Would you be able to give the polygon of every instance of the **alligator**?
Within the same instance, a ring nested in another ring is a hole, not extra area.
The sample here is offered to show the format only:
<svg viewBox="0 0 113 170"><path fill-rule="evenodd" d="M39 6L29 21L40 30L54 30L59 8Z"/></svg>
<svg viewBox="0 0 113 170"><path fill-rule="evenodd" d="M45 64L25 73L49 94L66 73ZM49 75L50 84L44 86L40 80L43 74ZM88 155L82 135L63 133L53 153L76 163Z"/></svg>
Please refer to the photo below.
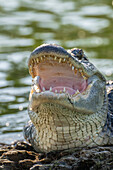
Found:
<svg viewBox="0 0 113 170"><path fill-rule="evenodd" d="M24 136L27 141L33 146L36 151L46 152L53 151L57 151L61 150L86 147L92 147L106 145L113 145L113 83L111 80L108 84L105 78L93 64L89 60L85 54L82 49L75 48L66 51L63 47L53 44L43 44L35 49L31 54L28 61L29 72L32 77L32 82L31 91L29 97L29 101L28 112L30 120L24 128Z"/></svg>

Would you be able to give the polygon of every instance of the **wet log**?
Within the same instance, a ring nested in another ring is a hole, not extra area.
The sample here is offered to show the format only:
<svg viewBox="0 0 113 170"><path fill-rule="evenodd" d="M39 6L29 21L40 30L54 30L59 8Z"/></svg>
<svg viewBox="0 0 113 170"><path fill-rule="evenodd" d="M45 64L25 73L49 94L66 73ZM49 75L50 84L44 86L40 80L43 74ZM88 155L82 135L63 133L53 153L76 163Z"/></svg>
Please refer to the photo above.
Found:
<svg viewBox="0 0 113 170"><path fill-rule="evenodd" d="M99 147L101 146L90 148L77 148L70 150L58 151L54 151L46 153L36 152L31 145L23 141L18 141L10 145L5 144L1 143L0 146L0 170L27 170L47 170L51 169L60 170L69 170L73 169L74 170L94 170L98 169L102 170L109 169L113 169L113 146L107 146Z"/></svg>

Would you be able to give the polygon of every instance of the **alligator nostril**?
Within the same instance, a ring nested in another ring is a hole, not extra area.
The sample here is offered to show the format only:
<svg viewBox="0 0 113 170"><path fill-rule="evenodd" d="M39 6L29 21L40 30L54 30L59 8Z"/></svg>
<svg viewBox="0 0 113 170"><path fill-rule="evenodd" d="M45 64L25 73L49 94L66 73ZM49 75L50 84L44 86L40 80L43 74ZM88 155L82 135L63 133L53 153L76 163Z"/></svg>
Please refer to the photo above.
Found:
<svg viewBox="0 0 113 170"><path fill-rule="evenodd" d="M84 57L84 53L82 49L77 49L73 48L75 49L71 49L71 53L75 54L74 55L74 57L78 58L80 60Z"/></svg>

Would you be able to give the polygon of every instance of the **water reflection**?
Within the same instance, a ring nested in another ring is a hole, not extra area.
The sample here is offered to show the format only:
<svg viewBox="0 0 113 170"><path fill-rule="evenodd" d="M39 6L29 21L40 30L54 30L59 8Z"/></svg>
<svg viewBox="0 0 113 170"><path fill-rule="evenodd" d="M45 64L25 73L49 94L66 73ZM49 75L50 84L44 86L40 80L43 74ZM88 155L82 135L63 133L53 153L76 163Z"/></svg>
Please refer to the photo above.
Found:
<svg viewBox="0 0 113 170"><path fill-rule="evenodd" d="M101 72L105 75L108 80L108 77L110 81L110 79L113 80L113 75L112 77L113 73L113 60L109 59L110 60L106 59L89 59L93 62L91 63L95 63L93 64L96 65L96 66L100 71Z"/></svg>
<svg viewBox="0 0 113 170"><path fill-rule="evenodd" d="M16 139L22 139L22 129L25 123L28 119L27 111L29 91L30 91L31 78L29 75L27 68L27 59L33 49L39 45L43 43L55 43L61 45L66 49L76 47L83 48L86 54L88 55L90 59L97 67L106 77L108 79L113 79L113 51L112 47L113 41L113 24L112 20L113 16L113 12L112 7L110 1L99 1L95 0L91 1L87 0L78 1L70 0L72 1L62 0L47 0L41 1L31 0L16 0L4 1L0 0L0 142L6 142L4 141L10 142Z"/></svg>

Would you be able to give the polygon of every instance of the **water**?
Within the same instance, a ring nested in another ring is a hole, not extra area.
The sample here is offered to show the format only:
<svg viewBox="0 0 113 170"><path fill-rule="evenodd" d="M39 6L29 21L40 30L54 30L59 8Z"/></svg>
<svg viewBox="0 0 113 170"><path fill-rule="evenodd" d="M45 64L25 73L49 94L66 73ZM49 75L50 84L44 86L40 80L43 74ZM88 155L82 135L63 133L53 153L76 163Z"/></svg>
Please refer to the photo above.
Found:
<svg viewBox="0 0 113 170"><path fill-rule="evenodd" d="M96 0L83 0L79 1L69 0L71 1L63 0L19 0L13 0L7 1L0 0L0 142L10 143L15 140L19 139L23 139L22 130L24 125L29 118L27 113L28 99L30 88L31 82L31 78L29 75L27 65L27 60L32 50L42 43L56 43L62 46L67 49L75 47L82 48L90 59L98 68L105 76L107 80L112 79L113 81L113 15L113 11L111 1L101 0L100 1Z"/></svg>

